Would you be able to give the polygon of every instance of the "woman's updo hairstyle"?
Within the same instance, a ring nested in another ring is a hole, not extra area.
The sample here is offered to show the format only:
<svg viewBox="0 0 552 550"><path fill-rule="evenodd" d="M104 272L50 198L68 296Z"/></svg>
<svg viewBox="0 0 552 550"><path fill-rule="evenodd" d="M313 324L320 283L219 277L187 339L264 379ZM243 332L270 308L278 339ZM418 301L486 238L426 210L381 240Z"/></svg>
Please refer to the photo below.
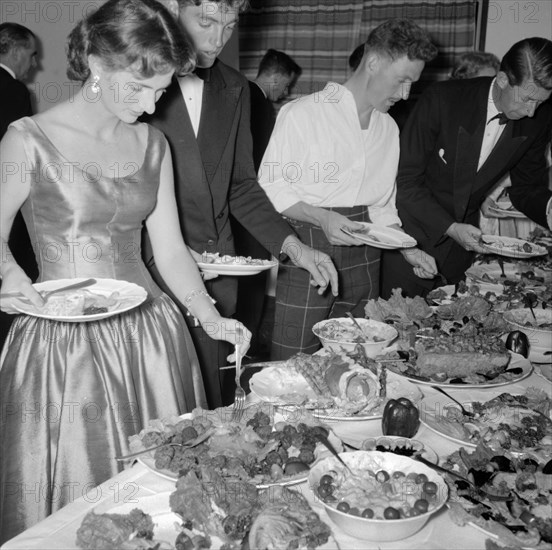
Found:
<svg viewBox="0 0 552 550"><path fill-rule="evenodd" d="M69 35L67 50L68 64L67 75L70 79L85 82L90 75L88 56L92 54L98 57L103 67L109 71L127 70L142 78L150 78L157 74L166 74L174 69L177 74L186 74L195 68L195 55L175 19L165 7L155 0L109 0L78 24Z"/></svg>

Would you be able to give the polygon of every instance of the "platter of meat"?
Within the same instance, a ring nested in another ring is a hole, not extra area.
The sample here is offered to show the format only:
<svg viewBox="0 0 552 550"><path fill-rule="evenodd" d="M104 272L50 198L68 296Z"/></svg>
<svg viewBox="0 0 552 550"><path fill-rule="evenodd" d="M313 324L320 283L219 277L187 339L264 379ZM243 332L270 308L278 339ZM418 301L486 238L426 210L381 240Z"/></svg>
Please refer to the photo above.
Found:
<svg viewBox="0 0 552 550"><path fill-rule="evenodd" d="M298 354L289 359L285 364L266 368L254 374L250 381L251 392L262 401L270 403L286 410L303 409L310 410L313 416L326 422L339 421L380 420L387 400L400 397L406 397L414 402L420 401L423 395L419 388L402 377L381 369L378 375L368 368L363 367L345 354L325 350L314 355Z"/></svg>

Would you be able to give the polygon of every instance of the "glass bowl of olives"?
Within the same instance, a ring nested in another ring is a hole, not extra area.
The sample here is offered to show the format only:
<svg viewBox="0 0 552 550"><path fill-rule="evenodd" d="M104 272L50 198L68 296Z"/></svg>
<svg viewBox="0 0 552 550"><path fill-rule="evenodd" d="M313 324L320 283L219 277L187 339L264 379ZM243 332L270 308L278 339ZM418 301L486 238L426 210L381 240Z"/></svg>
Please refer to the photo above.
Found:
<svg viewBox="0 0 552 550"><path fill-rule="evenodd" d="M443 478L431 468L409 457L378 451L353 451L339 454L351 472L333 456L319 461L310 471L308 481L316 499L322 503L331 521L347 534L359 539L384 542L401 540L412 535L421 529L435 512L442 508L448 497L448 488Z"/></svg>

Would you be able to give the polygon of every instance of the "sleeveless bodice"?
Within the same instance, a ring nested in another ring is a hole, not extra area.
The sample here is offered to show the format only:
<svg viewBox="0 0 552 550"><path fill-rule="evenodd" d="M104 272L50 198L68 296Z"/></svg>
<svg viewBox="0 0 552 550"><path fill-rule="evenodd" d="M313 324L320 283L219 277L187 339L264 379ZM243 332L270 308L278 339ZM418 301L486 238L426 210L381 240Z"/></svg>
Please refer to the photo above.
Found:
<svg viewBox="0 0 552 550"><path fill-rule="evenodd" d="M165 153L166 143L164 136L155 128L148 126L148 138L144 159L140 167L125 163L124 159L109 168L109 173L102 173L102 169L93 161L83 166L64 157L32 118L22 118L11 126L23 133L28 165L23 168L32 178L30 194L21 209L28 229L40 272L39 281L63 278L87 277L110 278L133 282L146 288L150 297L160 296L160 290L153 281L141 258L141 236L143 221L154 208L159 184L161 162Z"/></svg>

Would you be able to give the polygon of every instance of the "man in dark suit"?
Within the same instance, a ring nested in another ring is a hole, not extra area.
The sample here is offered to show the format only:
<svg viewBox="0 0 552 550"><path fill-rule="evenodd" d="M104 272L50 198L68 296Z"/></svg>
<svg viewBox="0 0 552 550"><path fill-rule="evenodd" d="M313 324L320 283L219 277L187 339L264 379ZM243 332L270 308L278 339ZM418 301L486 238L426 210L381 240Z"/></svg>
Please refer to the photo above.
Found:
<svg viewBox="0 0 552 550"><path fill-rule="evenodd" d="M35 36L27 27L14 23L1 23L0 28L0 140L5 133L10 123L20 118L32 115L31 97L28 88L23 82L27 77L30 70L35 68L37 64L37 48ZM14 220L9 241L9 247L18 263L33 281L39 275L29 236L22 216L19 212ZM14 317L0 311L0 350L3 345Z"/></svg>
<svg viewBox="0 0 552 550"><path fill-rule="evenodd" d="M538 224L551 227L551 193L548 188L545 152L550 139L552 112L550 104L541 105L552 95L552 42L543 38L529 38L516 43L504 56L497 76L441 82L434 85L421 96L401 135L401 153L397 183L397 205L404 230L418 240L420 248L435 258L439 271L449 283L456 283L462 279L476 252L489 252L480 242L481 232L478 227L479 209L487 194L508 170L512 183L510 194L513 205ZM428 291L442 283L441 279L423 280L412 277L401 255L393 251L385 253L382 268L382 296L388 299L393 288L401 287L406 296L426 295Z"/></svg>
<svg viewBox="0 0 552 550"><path fill-rule="evenodd" d="M289 226L274 209L257 182L253 163L250 124L250 100L248 82L242 75L217 59L236 26L239 12L246 4L245 0L162 0L177 18L197 54L198 73L175 80L157 104L155 114L147 120L164 132L170 144L175 172L176 195L183 235L195 258L199 261L203 251L234 255L234 241L229 218L230 213L249 231L256 235L273 255L286 254L312 274L313 284L319 286L319 292L326 292L328 284L337 293L337 274L329 257L302 244ZM189 324L202 369L209 404L212 408L233 401L233 380L220 384L219 368L227 363L228 347L212 341L202 329ZM237 282L234 277L222 276L206 282L206 287L224 316L233 316L236 306ZM144 248L145 258L156 280L166 288L157 273L146 243Z"/></svg>
<svg viewBox="0 0 552 550"><path fill-rule="evenodd" d="M302 71L295 61L285 53L274 49L268 49L260 62L257 75L254 81L249 81L251 100L251 131L253 142L253 159L256 173L258 171L275 124L276 114L274 104L284 98L299 77ZM256 275L238 281L238 296L236 316L253 334L252 344L250 350L254 360L263 354L259 332L264 307L267 276L268 272L264 271ZM232 226L237 255L262 259L270 259L270 255L258 240L237 221L232 218Z"/></svg>

